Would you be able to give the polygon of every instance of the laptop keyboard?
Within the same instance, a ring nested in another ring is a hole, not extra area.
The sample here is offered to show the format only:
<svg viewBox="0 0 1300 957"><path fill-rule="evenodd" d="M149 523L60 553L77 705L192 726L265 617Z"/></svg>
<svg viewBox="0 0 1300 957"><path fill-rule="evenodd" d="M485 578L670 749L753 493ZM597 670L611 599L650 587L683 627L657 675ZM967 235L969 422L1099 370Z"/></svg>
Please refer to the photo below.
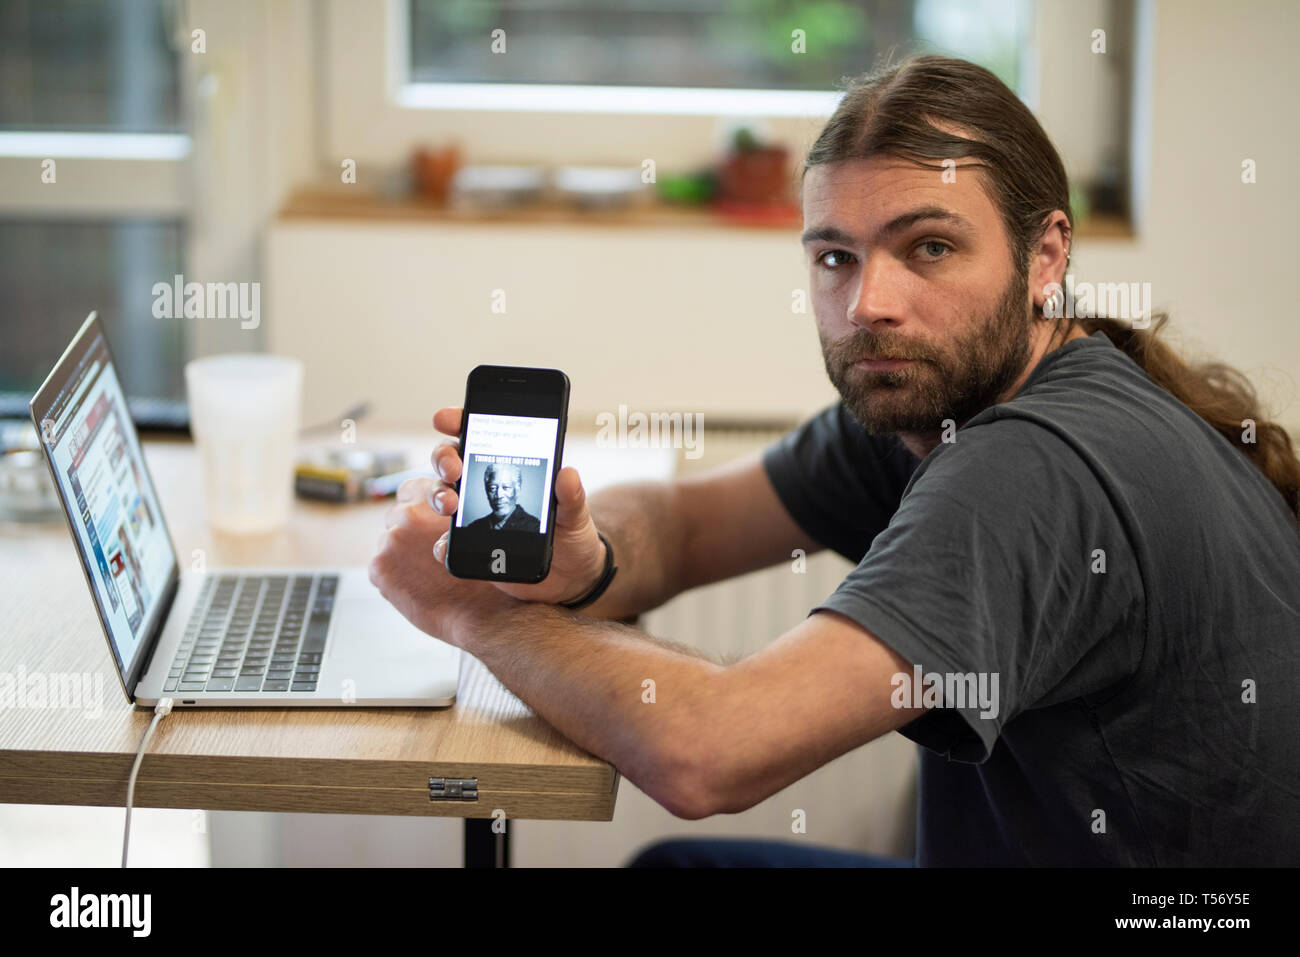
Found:
<svg viewBox="0 0 1300 957"><path fill-rule="evenodd" d="M285 575L251 576L224 575L207 578L165 683L164 692L310 692L316 690L338 582L338 575Z"/></svg>

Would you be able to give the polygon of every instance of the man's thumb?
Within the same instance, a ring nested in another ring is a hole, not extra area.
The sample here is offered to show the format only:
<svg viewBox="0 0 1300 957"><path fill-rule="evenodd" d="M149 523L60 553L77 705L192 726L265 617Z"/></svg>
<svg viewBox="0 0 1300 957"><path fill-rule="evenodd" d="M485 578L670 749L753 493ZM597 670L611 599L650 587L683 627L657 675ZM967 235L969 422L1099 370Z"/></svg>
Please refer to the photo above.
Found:
<svg viewBox="0 0 1300 957"><path fill-rule="evenodd" d="M590 519L587 511L586 494L577 470L571 467L565 467L560 472L556 481L556 490L557 508L556 521L557 527L580 528Z"/></svg>

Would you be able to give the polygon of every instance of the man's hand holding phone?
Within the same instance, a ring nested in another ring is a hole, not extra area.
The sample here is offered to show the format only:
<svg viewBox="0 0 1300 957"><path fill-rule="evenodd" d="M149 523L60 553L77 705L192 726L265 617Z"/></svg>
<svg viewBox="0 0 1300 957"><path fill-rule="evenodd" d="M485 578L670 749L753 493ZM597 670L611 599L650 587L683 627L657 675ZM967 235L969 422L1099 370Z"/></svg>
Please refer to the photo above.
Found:
<svg viewBox="0 0 1300 957"><path fill-rule="evenodd" d="M503 592L521 600L551 603L571 601L584 596L601 577L605 562L605 546L600 539L587 507L585 491L576 468L566 467L560 470L555 481L556 508L553 549L549 574L541 582L530 584L500 581L493 584ZM440 477L429 491L429 503L439 515L454 518L460 505L456 485L464 469L459 447L463 413L462 408L444 408L435 413L433 420L435 429L453 438L435 448L430 460ZM436 559L445 564L449 537L445 534L434 549Z"/></svg>

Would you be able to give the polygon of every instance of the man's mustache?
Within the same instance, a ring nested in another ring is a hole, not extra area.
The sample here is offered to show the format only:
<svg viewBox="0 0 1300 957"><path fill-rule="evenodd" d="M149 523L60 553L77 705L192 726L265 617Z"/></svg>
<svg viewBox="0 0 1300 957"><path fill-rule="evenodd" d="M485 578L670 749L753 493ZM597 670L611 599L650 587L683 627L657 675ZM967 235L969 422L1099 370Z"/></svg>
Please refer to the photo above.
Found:
<svg viewBox="0 0 1300 957"><path fill-rule="evenodd" d="M889 337L876 334L858 332L845 337L832 344L829 350L830 358L839 364L846 365L865 360L906 359L911 360L926 360L932 357L924 347L897 337Z"/></svg>

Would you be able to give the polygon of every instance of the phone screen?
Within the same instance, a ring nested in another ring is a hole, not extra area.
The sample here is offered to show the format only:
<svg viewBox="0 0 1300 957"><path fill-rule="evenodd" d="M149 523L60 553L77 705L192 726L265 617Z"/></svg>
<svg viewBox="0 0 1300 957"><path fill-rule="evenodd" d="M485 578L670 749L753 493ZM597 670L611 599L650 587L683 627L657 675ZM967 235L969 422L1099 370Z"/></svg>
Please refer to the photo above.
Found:
<svg viewBox="0 0 1300 957"><path fill-rule="evenodd" d="M463 459L462 487L456 521L458 527L488 531L511 530L541 534L546 527L551 489L551 470L559 419L477 413L469 413Z"/></svg>
<svg viewBox="0 0 1300 957"><path fill-rule="evenodd" d="M548 573L554 522L554 482L560 468L567 403L567 379L555 371L487 367L496 371L484 375L479 368L472 374L466 400L461 445L462 468L457 511L452 524L448 568L458 576L503 581L540 581Z"/></svg>

